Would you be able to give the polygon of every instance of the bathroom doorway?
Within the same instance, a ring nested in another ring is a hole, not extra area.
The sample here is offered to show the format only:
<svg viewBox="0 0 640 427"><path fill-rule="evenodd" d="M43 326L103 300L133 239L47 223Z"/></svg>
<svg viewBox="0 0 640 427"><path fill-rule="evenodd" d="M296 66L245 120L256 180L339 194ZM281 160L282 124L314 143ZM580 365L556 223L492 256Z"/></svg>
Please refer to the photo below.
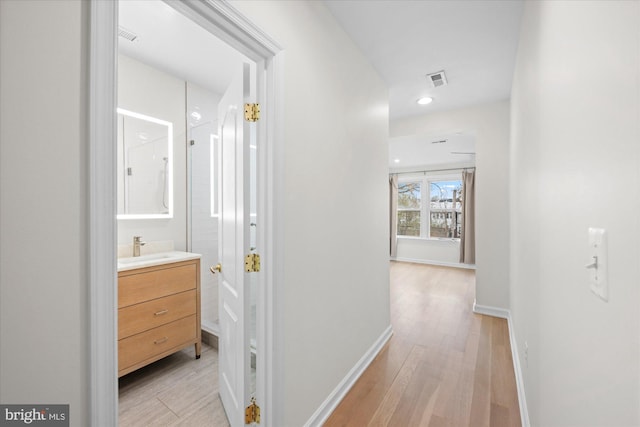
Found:
<svg viewBox="0 0 640 427"><path fill-rule="evenodd" d="M201 261L203 266L214 266L221 262L219 249L220 208L219 177L222 161L218 117L218 104L221 98L219 94L213 93L192 83L187 83L186 93L187 115L187 247L189 251L201 254ZM221 304L219 300L219 274L207 267L201 270L201 322L204 339L213 344L216 348L220 334L219 308ZM258 252L257 232L259 225L257 213L257 144L254 132L250 138L248 154L249 178L249 226L248 230L249 252ZM246 277L245 289L249 292L250 349L251 391L255 392L257 343L256 338L256 321L258 280L259 274L251 274ZM248 71L250 75L255 75L255 64L251 64Z"/></svg>
<svg viewBox="0 0 640 427"><path fill-rule="evenodd" d="M219 323L218 276L213 266L220 262L220 242L218 238L223 216L218 208L220 202L219 183L226 175L220 156L222 149L219 135L218 104L231 83L238 80L247 85L248 91L233 107L241 112L244 100L257 98L257 68L255 63L173 8L161 1L120 1L119 6L118 72L118 140L136 139L135 150L148 152L148 165L130 165L127 154L132 150L125 142L118 158L117 176L122 176L123 185L118 184L118 199L127 200L121 206L136 206L138 196L127 191L134 185L127 185L128 180L140 175L139 170L160 165L148 173L147 187L140 193L152 201L145 204L156 208L147 212L119 212L117 232L119 256L128 255L130 241L136 236L144 237L143 256L149 256L155 251L176 251L200 254L199 285L199 314L204 344L212 347L204 349L203 354L215 354L221 337L227 345L226 357L231 343L247 341L247 349L231 351L232 359L247 353L247 369L240 370L245 377L246 390L231 386L241 402L256 396L257 326L256 317L258 297L256 292L260 274L238 274L238 284L247 295L248 305L240 304L246 312L235 313L247 319L248 337L222 337ZM248 204L235 206L246 210L247 220L239 222L240 232L247 234L247 251L255 252L258 245L257 151L258 145L257 126L246 126L246 162L240 162L249 180L242 181ZM180 408L172 406L172 396L179 392L171 379L172 386L163 393L138 398L151 407L160 403L175 415L182 416ZM145 128L135 129L125 113L166 124L170 136L157 137ZM197 366L185 356L193 351L185 348L182 355L171 355L155 364L165 363L167 373L185 366ZM191 409L179 422L195 419L219 419L219 414L194 414ZM202 396L217 397L218 384L201 384ZM231 411L226 407L232 425L238 424L238 407ZM163 376L163 366L157 369L149 368L153 377ZM211 402L205 402L202 410L211 412ZM137 388L128 377L128 392ZM207 364L216 368L217 358ZM185 368L194 373L199 372L198 368ZM194 390L193 386L185 384L185 389Z"/></svg>

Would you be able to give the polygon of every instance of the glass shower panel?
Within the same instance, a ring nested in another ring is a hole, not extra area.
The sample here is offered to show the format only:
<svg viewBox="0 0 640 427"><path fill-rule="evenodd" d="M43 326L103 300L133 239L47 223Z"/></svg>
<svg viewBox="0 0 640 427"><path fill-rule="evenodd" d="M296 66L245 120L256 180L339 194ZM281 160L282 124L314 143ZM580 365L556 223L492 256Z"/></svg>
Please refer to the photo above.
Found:
<svg viewBox="0 0 640 427"><path fill-rule="evenodd" d="M257 214L257 155L256 134L252 131L249 151L250 159L250 223L249 231L250 235L250 251L260 253L260 249L257 246L257 228L259 225ZM256 391L256 357L257 353L256 326L256 317L258 282L258 276L255 272L249 275L250 307L250 319L251 323L250 328L251 375L250 388L251 395L254 395Z"/></svg>
<svg viewBox="0 0 640 427"><path fill-rule="evenodd" d="M257 209L258 205L257 166L258 152L256 132L252 132L249 148L249 214L250 218L249 235L249 241L251 252L255 252L259 254L262 251L258 247L258 228L260 224L258 220ZM256 309L258 298L258 273L251 273L249 276L249 283L251 318L251 331L250 339L251 361L251 378L249 391L253 397L256 391L256 359L258 349L256 339Z"/></svg>
<svg viewBox="0 0 640 427"><path fill-rule="evenodd" d="M201 262L201 329L214 335L219 336L218 307L218 276L210 273L209 267L218 263L218 223L217 200L217 152L218 148L217 125L217 107L220 96L191 83L187 83L186 89L187 97L187 107L186 116L188 133L189 189L190 200L189 207L190 234L189 241L191 251L202 255Z"/></svg>

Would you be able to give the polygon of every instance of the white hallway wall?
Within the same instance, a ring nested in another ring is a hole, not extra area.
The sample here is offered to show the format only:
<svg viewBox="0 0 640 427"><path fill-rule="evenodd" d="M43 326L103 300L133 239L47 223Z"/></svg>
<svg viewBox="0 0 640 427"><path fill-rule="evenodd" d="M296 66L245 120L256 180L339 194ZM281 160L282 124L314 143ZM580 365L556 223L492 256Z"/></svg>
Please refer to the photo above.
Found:
<svg viewBox="0 0 640 427"><path fill-rule="evenodd" d="M395 120L390 125L390 137L420 134L444 135L459 131L475 131L476 141L476 299L479 305L503 308L509 307L509 195L508 184L509 162L509 101L501 101L493 103Z"/></svg>
<svg viewBox="0 0 640 427"><path fill-rule="evenodd" d="M87 200L87 104L86 100L87 66L87 2L57 1L0 1L0 336L0 401L4 404L70 404L71 427L89 426L88 389L89 356L88 335Z"/></svg>
<svg viewBox="0 0 640 427"><path fill-rule="evenodd" d="M285 272L282 312L284 331L284 425L301 426L380 335L390 325L387 239L388 107L385 85L320 2L233 2L284 46L285 174L281 211L284 216ZM72 427L88 426L89 343L87 301L87 201L86 128L88 60L87 35L89 20L87 2L41 1L0 2L0 115L1 127L0 288L0 401L18 403L31 402L70 403ZM358 221L344 221L345 213L353 215L366 212ZM26 128L30 133L29 143L14 143L24 139ZM360 190L356 194L342 183L349 182ZM35 247L43 256L33 257Z"/></svg>
<svg viewBox="0 0 640 427"><path fill-rule="evenodd" d="M511 207L511 307L532 426L630 426L640 424L639 411L640 319L638 281L640 276L638 238L640 147L640 3L636 1L555 1L526 3L512 94ZM589 262L587 228L605 227L609 234L609 268L610 300L605 303L589 291L588 278L584 265ZM524 341L529 345L528 366L524 358Z"/></svg>
<svg viewBox="0 0 640 427"><path fill-rule="evenodd" d="M282 213L284 225L284 273L282 314L284 322L284 411L283 426L302 426L329 394L390 324L389 308L388 217L388 101L386 88L382 80L344 32L322 2L238 1L232 3L284 47L284 56L284 180Z"/></svg>

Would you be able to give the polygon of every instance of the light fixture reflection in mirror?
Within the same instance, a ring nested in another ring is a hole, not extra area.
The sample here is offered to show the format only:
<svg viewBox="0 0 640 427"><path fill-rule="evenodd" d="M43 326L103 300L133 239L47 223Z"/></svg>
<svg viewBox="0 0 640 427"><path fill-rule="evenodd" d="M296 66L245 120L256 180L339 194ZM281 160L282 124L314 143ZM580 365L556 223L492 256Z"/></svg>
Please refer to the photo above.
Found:
<svg viewBox="0 0 640 427"><path fill-rule="evenodd" d="M117 156L118 167L117 174L118 180L117 219L140 219L173 218L173 123L142 114L118 108L118 151Z"/></svg>

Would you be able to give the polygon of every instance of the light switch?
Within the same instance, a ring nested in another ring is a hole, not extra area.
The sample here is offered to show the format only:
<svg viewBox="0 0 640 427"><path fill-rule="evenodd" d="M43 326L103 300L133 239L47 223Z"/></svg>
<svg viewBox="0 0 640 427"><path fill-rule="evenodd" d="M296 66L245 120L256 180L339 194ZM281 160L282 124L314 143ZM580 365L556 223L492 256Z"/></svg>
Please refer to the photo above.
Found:
<svg viewBox="0 0 640 427"><path fill-rule="evenodd" d="M588 270L590 287L591 291L605 301L608 301L608 292L607 269L608 265L607 252L607 237L605 229L597 228L589 228L588 232L589 236L589 252L590 258L589 263L585 266Z"/></svg>

